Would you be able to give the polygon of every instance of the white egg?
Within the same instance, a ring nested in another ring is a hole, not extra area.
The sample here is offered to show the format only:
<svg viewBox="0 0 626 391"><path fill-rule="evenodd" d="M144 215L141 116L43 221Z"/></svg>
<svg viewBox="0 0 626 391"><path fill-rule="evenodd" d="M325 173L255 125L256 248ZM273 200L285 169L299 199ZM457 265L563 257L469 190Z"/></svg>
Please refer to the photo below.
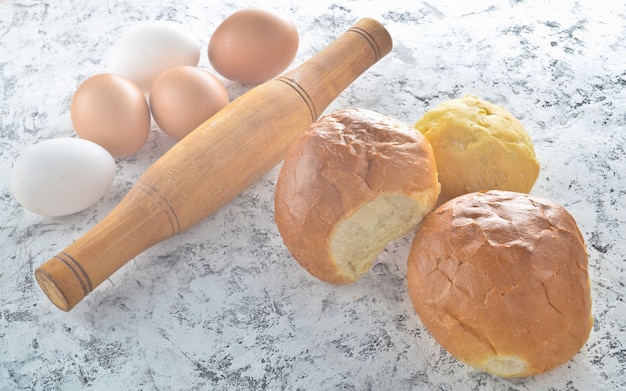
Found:
<svg viewBox="0 0 626 391"><path fill-rule="evenodd" d="M45 216L60 216L72 214L83 210L91 206L104 196L111 186L116 174L116 164L113 157L104 148L93 142L84 139L67 137L46 140L26 148L15 162L11 176L11 186L14 197L24 208L34 213Z"/></svg>
<svg viewBox="0 0 626 391"><path fill-rule="evenodd" d="M198 40L191 31L181 24L170 21L151 21L139 23L130 27L112 47L108 55L107 64L107 72L121 75L133 81L145 92L149 91L152 81L163 72L171 67L188 65L197 66L200 59L200 45Z"/></svg>

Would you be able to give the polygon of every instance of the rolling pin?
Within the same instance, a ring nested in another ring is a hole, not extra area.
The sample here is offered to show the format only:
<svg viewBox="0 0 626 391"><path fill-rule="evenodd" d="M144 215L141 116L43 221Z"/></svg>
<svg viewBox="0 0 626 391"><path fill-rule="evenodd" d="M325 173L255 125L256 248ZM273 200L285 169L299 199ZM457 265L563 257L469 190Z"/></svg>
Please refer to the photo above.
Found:
<svg viewBox="0 0 626 391"><path fill-rule="evenodd" d="M150 247L197 224L244 190L281 161L293 140L315 122L332 101L361 74L392 50L392 40L386 29L374 19L362 18L327 47L293 70L253 88L232 102L177 143L158 159L138 180L115 208L91 229L62 251L35 270L35 277L44 294L61 310L68 311L125 264Z"/></svg>

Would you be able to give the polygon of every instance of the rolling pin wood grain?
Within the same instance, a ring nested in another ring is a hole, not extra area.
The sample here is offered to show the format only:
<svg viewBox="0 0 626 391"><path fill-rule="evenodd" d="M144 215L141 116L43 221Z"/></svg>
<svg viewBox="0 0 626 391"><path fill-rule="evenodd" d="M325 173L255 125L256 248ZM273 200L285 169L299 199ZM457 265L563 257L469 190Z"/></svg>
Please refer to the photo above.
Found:
<svg viewBox="0 0 626 391"><path fill-rule="evenodd" d="M295 137L308 128L338 95L366 70L392 50L392 40L386 29L374 19L362 18L327 47L299 66L281 76L255 87L235 100L176 144L149 168L114 209L90 230L35 271L36 280L47 297L60 309L68 311L126 263L151 246L193 226L217 210L245 189L282 160Z"/></svg>

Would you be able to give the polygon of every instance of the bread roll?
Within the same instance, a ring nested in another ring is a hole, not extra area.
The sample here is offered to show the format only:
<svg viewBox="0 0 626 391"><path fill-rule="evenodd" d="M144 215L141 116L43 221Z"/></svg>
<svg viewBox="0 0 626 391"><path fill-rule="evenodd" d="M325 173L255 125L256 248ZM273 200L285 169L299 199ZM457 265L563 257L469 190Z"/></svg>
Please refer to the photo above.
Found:
<svg viewBox="0 0 626 391"><path fill-rule="evenodd" d="M502 191L490 191L463 195L437 207L420 225L410 249L408 265L408 289L414 308L425 326L436 340L452 355L469 365L502 377L521 377L544 373L567 361L575 355L588 339L593 324L586 245L574 219L563 207L552 201L521 193Z"/></svg>
<svg viewBox="0 0 626 391"><path fill-rule="evenodd" d="M286 155L277 180L275 198L275 222L286 247L294 258L311 274L321 280L336 284L351 283L367 272L387 243L408 233L434 208L440 188L432 149L424 137L408 125L375 112L356 108L348 108L329 114L315 123L293 143Z"/></svg>
<svg viewBox="0 0 626 391"><path fill-rule="evenodd" d="M413 126L428 139L433 148L437 164L441 186L440 204L450 199L463 194L486 190L504 190L529 193L534 185L539 173L540 167L535 155L533 142L520 121L503 108L471 95L446 101L426 112Z"/></svg>

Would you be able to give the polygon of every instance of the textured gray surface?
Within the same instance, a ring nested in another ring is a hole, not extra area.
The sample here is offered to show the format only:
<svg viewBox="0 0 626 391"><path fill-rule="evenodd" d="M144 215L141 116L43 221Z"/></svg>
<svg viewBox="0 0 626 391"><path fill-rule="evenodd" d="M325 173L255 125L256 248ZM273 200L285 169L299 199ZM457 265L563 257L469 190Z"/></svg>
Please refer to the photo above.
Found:
<svg viewBox="0 0 626 391"><path fill-rule="evenodd" d="M624 303L626 196L625 126L626 122L626 6L611 0L556 1L497 0L432 2L380 1L273 1L275 9L291 13L301 34L300 47L294 67L331 42L361 16L373 17L390 29L395 50L348 88L327 110L353 106L374 110L413 124L427 109L444 100L471 93L507 108L525 124L535 143L542 169L533 193L562 203L576 218L589 246L595 326L587 344L571 361L545 375L508 381L480 373L456 361L436 344L414 314L407 295L405 273L411 234L389 245L369 274L350 286L332 286L313 279L288 255L273 223L273 190L279 166L201 224L144 252L109 279L69 313L61 312L43 296L33 278L34 269L88 230L114 207L142 172L173 144L155 126L145 147L132 157L118 161L118 174L110 192L93 208L63 218L42 218L23 210L11 196L8 179L13 162L25 147L48 138L72 135L68 104L76 87L83 79L104 70L104 54L128 25L140 20L169 19L189 25L204 47L200 66L210 69L204 50L214 28L227 15L250 4L240 0L223 2L131 0L125 1L60 2L0 0L0 199L2 203L0 239L0 390L70 390L93 389L166 390L193 389L244 390L260 389L529 390L614 390L626 388L626 307ZM225 81L232 98L249 88Z"/></svg>

